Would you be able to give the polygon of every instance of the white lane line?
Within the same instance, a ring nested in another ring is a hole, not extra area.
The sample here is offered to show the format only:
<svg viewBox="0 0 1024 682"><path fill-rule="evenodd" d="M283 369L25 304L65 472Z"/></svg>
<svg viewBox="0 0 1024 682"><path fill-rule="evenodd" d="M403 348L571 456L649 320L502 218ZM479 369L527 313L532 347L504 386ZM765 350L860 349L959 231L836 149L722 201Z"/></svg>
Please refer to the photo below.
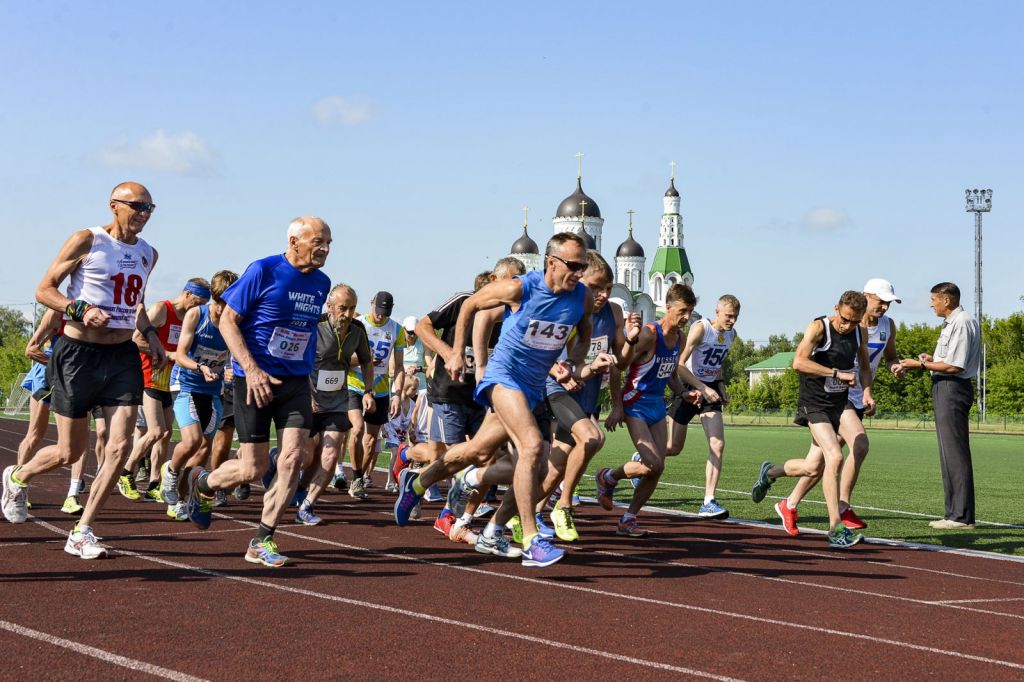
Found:
<svg viewBox="0 0 1024 682"><path fill-rule="evenodd" d="M0 629L19 635L40 641L98 659L104 662L169 680L184 682L203 682L204 679L142 661L115 654L111 652L12 623L4 620L0 620Z"/></svg>
<svg viewBox="0 0 1024 682"><path fill-rule="evenodd" d="M1024 597L1015 597L1013 598L998 598L978 599L956 600L944 600L931 602L936 604L947 605L973 603L1000 603L1007 602L1024 601Z"/></svg>
<svg viewBox="0 0 1024 682"><path fill-rule="evenodd" d="M300 595L376 610L393 614L529 642L545 646L594 656L644 667L728 682L741 682L736 678L718 675L704 671L634 657L482 625L362 600L352 599L238 575L232 575L127 550L111 549L112 552L140 559L161 565L194 572L209 576ZM45 522L33 519L37 523L53 531L64 533L60 529Z"/></svg>

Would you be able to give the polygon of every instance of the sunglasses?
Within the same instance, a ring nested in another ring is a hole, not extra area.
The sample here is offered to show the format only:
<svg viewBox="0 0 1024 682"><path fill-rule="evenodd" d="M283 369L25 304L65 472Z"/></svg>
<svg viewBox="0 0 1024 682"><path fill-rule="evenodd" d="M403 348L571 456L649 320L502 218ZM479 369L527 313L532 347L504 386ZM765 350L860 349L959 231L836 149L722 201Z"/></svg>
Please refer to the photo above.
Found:
<svg viewBox="0 0 1024 682"><path fill-rule="evenodd" d="M156 206L155 204L145 202L118 200L115 199L112 201L126 205L136 212L140 212L151 213L155 210Z"/></svg>
<svg viewBox="0 0 1024 682"><path fill-rule="evenodd" d="M575 261L569 261L554 255L550 255L548 256L562 262L571 272L582 272L587 268L587 264Z"/></svg>

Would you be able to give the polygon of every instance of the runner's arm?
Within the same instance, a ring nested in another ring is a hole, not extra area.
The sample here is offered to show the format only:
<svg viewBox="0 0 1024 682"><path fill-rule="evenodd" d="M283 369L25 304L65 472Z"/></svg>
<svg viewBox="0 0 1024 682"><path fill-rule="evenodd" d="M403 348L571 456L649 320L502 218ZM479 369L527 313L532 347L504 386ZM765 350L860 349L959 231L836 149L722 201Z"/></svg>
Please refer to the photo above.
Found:
<svg viewBox="0 0 1024 682"><path fill-rule="evenodd" d="M43 345L52 338L60 326L61 317L60 313L52 309L47 309L41 318L38 325L28 343L25 350L25 356L44 365L48 363L49 358L42 349Z"/></svg>
<svg viewBox="0 0 1024 682"><path fill-rule="evenodd" d="M477 383L481 380L489 359L489 341L496 322L503 312L502 308L496 308L488 310L477 312L473 324L472 344L475 367L475 375Z"/></svg>
<svg viewBox="0 0 1024 682"><path fill-rule="evenodd" d="M69 237L62 247L55 260L52 262L36 290L36 301L60 313L65 313L73 301L62 294L59 290L59 286L84 259L90 252L93 241L93 236L90 230L80 230ZM98 327L106 326L110 316L100 308L93 307L88 309L80 322L85 326Z"/></svg>
<svg viewBox="0 0 1024 682"><path fill-rule="evenodd" d="M824 334L824 324L828 324L827 317L823 324L821 320L815 319L806 328L802 339L797 347L792 365L793 369L801 373L816 376L826 377L842 375L852 381L854 376L849 372L837 372L832 368L825 367L811 359L814 350L822 339Z"/></svg>
<svg viewBox="0 0 1024 682"><path fill-rule="evenodd" d="M488 284L470 296L462 305L456 324L455 333L450 356L445 358L446 367L454 380L458 380L463 372L465 364L464 351L469 324L476 312L490 309L503 305L516 305L520 302L522 295L522 288L521 281L517 278L506 280L499 280Z"/></svg>

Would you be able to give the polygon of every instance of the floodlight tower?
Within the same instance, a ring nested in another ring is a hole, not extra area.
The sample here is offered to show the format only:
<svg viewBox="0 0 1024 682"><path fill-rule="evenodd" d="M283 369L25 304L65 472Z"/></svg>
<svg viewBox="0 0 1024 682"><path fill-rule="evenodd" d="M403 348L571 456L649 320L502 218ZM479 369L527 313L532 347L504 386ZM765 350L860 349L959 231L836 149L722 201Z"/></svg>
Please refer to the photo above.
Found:
<svg viewBox="0 0 1024 682"><path fill-rule="evenodd" d="M982 322L982 213L991 212L993 190L965 189L966 212L973 212L975 216L975 316L980 326ZM985 365L985 347L983 339L983 355L978 384L978 403L979 411L983 420L986 416L986 399L987 379Z"/></svg>

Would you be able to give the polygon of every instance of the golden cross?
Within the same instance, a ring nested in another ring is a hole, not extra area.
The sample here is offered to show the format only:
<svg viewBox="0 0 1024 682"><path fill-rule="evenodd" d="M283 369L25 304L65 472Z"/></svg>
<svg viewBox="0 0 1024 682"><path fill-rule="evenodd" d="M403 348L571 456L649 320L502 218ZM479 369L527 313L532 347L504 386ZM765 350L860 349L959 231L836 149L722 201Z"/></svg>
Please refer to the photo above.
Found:
<svg viewBox="0 0 1024 682"><path fill-rule="evenodd" d="M524 213L524 228L527 227L528 223L528 216L529 210L528 206L524 206L522 210Z"/></svg>
<svg viewBox="0 0 1024 682"><path fill-rule="evenodd" d="M674 182L675 174L676 164L675 160L670 162L671 172L671 180L673 180Z"/></svg>
<svg viewBox="0 0 1024 682"><path fill-rule="evenodd" d="M581 207L581 223L585 214L585 206L589 203L584 200L581 200L579 203Z"/></svg>
<svg viewBox="0 0 1024 682"><path fill-rule="evenodd" d="M629 216L629 231L631 234L633 229L632 220L633 216L635 212L634 210L630 209L627 212Z"/></svg>
<svg viewBox="0 0 1024 682"><path fill-rule="evenodd" d="M582 159L584 156L584 152L577 152L576 157L578 161L578 179L581 179L582 175Z"/></svg>

